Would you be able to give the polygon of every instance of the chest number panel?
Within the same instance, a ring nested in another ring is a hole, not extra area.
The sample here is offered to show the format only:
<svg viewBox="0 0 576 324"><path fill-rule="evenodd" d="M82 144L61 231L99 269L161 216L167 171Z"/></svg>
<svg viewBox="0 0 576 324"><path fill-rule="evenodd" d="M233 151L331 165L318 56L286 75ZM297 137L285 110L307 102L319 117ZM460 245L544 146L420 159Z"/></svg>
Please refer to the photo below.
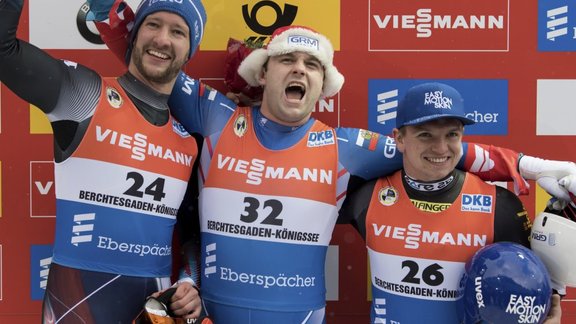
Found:
<svg viewBox="0 0 576 324"><path fill-rule="evenodd" d="M246 223L253 223L257 221L260 216L266 217L261 221L261 224L280 226L284 225L283 224L283 220L279 217L283 209L283 205L280 201L275 199L265 200L261 209L261 202L257 199L253 197L245 197L244 202L245 206L244 213L240 215L240 220ZM268 213L265 215L263 214Z"/></svg>

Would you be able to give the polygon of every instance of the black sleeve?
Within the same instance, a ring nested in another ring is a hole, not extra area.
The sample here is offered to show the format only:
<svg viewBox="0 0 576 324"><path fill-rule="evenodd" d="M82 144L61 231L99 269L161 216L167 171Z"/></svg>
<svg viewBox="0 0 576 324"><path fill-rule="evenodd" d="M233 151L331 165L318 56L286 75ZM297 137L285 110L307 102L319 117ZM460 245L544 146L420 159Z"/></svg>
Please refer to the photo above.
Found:
<svg viewBox="0 0 576 324"><path fill-rule="evenodd" d="M177 216L177 227L179 236L181 239L182 243L192 241L196 244L200 245L200 237L199 206L198 202L199 192L199 186L198 169L200 160L198 157L194 163L191 174L184 197ZM203 141L202 136L198 134L192 134L197 144L198 152L202 151Z"/></svg>
<svg viewBox="0 0 576 324"><path fill-rule="evenodd" d="M55 107L59 95L62 78L62 62L53 58L41 50L25 42L16 39L16 32L19 20L20 12L8 5L4 5L0 10L0 80L10 88L13 92L26 101L33 104L41 109L46 113L51 111Z"/></svg>
<svg viewBox="0 0 576 324"><path fill-rule="evenodd" d="M198 197L199 197L199 187L198 168L200 159L198 157L194 163L192 171L182 203L177 214L176 231L175 235L178 239L178 244L183 253L183 260L173 260L178 265L187 264L192 277L198 286L201 286L200 264L201 266L200 235L200 223ZM203 144L203 139L201 135L197 134L192 134L198 146L198 152L201 152ZM192 257L195 260L187 260ZM179 267L175 267L177 270Z"/></svg>
<svg viewBox="0 0 576 324"><path fill-rule="evenodd" d="M55 151L56 159L61 160L70 154L66 151L75 149L73 141L81 137L85 129L79 128L78 124L87 120L92 114L100 99L101 77L94 71L76 63L63 61L52 57L42 50L28 43L16 38L16 33L22 8L22 0L0 0L0 81L22 99L34 105L48 115L52 125L56 142Z"/></svg>
<svg viewBox="0 0 576 324"><path fill-rule="evenodd" d="M0 81L6 85L17 95L24 100L36 106L46 113L51 113L59 103L75 110L64 114L74 116L77 111L86 110L88 105L95 104L95 98L99 98L99 90L100 76L93 71L75 63L67 63L59 59L54 58L42 50L26 42L19 40L16 36L21 10L10 4L2 4L5 0L0 0ZM20 1L12 0L12 2L22 2ZM59 97L66 96L64 100Z"/></svg>
<svg viewBox="0 0 576 324"><path fill-rule="evenodd" d="M504 188L496 186L494 230L494 242L507 241L521 244L529 248L530 248L530 244L529 240L531 228L531 222L528 216L528 214L519 198L515 194Z"/></svg>
<svg viewBox="0 0 576 324"><path fill-rule="evenodd" d="M366 183L356 190L348 194L340 210L337 222L339 224L351 224L360 234L365 239L366 237L366 226L365 222L366 218L366 214L368 209L375 184L377 180L373 180Z"/></svg>

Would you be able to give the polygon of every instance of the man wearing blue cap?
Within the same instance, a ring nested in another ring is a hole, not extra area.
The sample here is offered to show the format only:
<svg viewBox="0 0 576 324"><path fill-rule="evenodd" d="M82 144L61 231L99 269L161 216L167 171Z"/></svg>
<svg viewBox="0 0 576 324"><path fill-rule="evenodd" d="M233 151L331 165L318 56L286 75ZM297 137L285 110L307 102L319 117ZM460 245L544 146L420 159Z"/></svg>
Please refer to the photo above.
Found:
<svg viewBox="0 0 576 324"><path fill-rule="evenodd" d="M195 140L187 134L169 113L167 101L178 73L197 48L203 33L206 16L201 0L169 1L146 0L142 3L135 15L136 21L130 37L127 73L118 78L103 78L91 69L73 62L55 59L32 45L15 37L24 0L0 0L0 80L21 98L36 106L46 114L53 128L56 190L56 230L54 248L43 305L43 323L131 323L140 312L147 296L171 286L172 238L177 212L181 204L198 150ZM198 317L201 309L199 296L192 279L184 273L170 302L170 309L174 315L190 319Z"/></svg>
<svg viewBox="0 0 576 324"><path fill-rule="evenodd" d="M466 117L463 100L456 89L441 83L426 83L410 88L399 105L395 128L393 134L399 151L403 153L403 169L389 176L369 182L348 197L342 208L339 221L352 223L366 240L370 262L372 290L371 323L459 323L456 302L459 297L459 283L466 261L480 248L494 242L507 241L518 243L528 247L531 223L521 201L511 192L506 189L488 184L476 176L456 169L461 154L464 125L474 124L473 120ZM559 312L555 310L556 318L548 319L550 324L559 321Z"/></svg>

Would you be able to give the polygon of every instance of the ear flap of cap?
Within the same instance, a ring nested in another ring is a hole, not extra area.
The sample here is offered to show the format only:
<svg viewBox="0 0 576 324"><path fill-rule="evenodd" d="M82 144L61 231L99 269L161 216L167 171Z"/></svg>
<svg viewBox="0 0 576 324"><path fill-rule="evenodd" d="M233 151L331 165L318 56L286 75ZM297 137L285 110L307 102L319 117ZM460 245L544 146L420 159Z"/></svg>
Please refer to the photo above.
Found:
<svg viewBox="0 0 576 324"><path fill-rule="evenodd" d="M254 50L243 60L238 68L238 74L251 86L260 86L259 81L260 75L262 71L263 66L268 58L268 54L267 50L259 48Z"/></svg>
<svg viewBox="0 0 576 324"><path fill-rule="evenodd" d="M341 89L343 85L345 79L343 75L339 72L335 66L331 65L325 69L324 85L323 88L322 95L327 98L327 97L331 97L338 93Z"/></svg>

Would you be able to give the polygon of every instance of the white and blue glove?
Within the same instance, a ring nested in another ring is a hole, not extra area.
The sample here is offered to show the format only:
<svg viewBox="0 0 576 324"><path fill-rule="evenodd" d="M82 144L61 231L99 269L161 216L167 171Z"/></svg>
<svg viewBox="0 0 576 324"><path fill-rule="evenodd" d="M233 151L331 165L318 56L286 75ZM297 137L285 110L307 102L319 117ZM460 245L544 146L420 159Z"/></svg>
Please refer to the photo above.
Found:
<svg viewBox="0 0 576 324"><path fill-rule="evenodd" d="M86 2L90 8L90 12L88 14L87 19L94 19L97 21L103 21L109 18L109 12L116 0L87 0Z"/></svg>
<svg viewBox="0 0 576 324"><path fill-rule="evenodd" d="M565 206L571 202L576 203L576 164L572 162L564 161L546 160L525 155L520 158L519 165L519 171L523 178L527 180L535 180L547 193L556 198Z"/></svg>

